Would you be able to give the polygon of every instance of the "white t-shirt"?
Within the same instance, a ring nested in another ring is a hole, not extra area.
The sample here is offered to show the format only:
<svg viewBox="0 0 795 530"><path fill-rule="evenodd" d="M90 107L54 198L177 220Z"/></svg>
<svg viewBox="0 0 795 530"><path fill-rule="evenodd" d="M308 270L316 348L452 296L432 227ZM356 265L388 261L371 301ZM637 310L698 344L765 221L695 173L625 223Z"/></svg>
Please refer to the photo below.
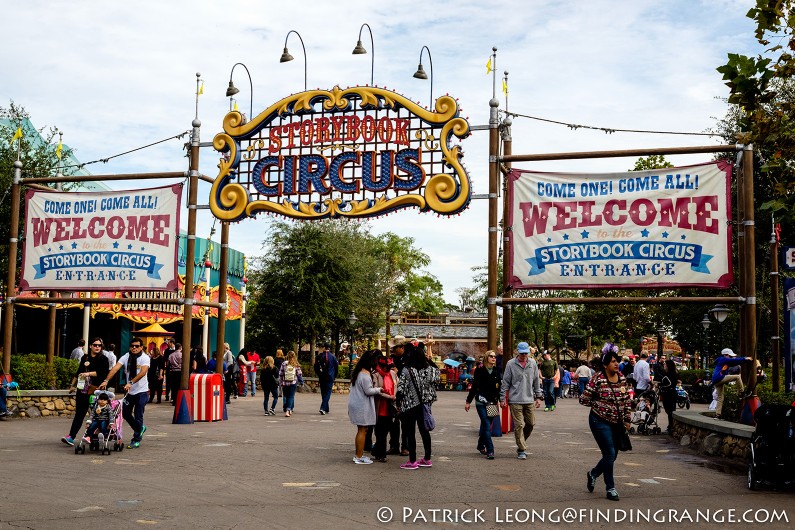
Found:
<svg viewBox="0 0 795 530"><path fill-rule="evenodd" d="M136 382L132 383L129 394L136 395L145 392L149 393L148 377L144 376L139 378ZM145 353L141 353L137 362L137 373L139 373L144 366L150 367L150 357ZM117 361L125 368L125 373L129 356L128 352ZM129 374L125 374L126 376L127 382L129 382Z"/></svg>
<svg viewBox="0 0 795 530"><path fill-rule="evenodd" d="M84 352L82 348L78 346L74 349L72 351L70 355L70 359L76 360L80 360L84 354Z"/></svg>
<svg viewBox="0 0 795 530"><path fill-rule="evenodd" d="M650 373L650 368L648 362L642 359L637 361L633 372L634 377L637 383L637 390L646 390L649 386L651 380Z"/></svg>

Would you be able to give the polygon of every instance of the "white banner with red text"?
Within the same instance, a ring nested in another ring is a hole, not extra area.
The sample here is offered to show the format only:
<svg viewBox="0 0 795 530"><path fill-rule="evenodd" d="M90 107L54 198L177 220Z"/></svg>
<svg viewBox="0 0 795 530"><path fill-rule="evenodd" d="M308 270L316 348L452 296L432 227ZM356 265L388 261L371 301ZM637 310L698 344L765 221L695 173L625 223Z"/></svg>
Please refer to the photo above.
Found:
<svg viewBox="0 0 795 530"><path fill-rule="evenodd" d="M592 174L584 173L553 173L512 170L508 178L509 204L508 255L512 288L565 289L674 287L706 287L727 288L732 282L731 247L731 208L730 197L731 165L724 161L691 166L619 173Z"/></svg>
<svg viewBox="0 0 795 530"><path fill-rule="evenodd" d="M177 256L182 184L165 187L126 191L102 192L51 192L28 190L25 197L26 205L25 232L20 290L91 291L148 290L177 290Z"/></svg>

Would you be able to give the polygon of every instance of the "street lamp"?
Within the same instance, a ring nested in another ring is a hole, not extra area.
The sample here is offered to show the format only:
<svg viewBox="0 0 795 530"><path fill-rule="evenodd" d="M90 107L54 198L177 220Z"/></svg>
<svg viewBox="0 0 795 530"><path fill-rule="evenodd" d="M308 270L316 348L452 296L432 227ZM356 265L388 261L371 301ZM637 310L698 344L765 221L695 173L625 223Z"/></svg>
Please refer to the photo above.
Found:
<svg viewBox="0 0 795 530"><path fill-rule="evenodd" d="M253 85L251 76L249 71L245 64L238 62L232 68L230 75L229 86L226 92L226 96L230 98L230 110L232 110L232 98L235 94L239 93L239 89L234 85L232 78L235 68L239 65L243 67L246 71L249 79L250 85L250 108L249 119L253 118Z"/></svg>
<svg viewBox="0 0 795 530"><path fill-rule="evenodd" d="M721 324L725 321L729 313L729 310L727 306L723 304L717 304L713 309L709 310L710 315L714 317L719 324ZM720 343L719 348L723 348L723 326L719 325L719 337Z"/></svg>
<svg viewBox="0 0 795 530"><path fill-rule="evenodd" d="M363 47L361 39L362 30L366 26L370 35L372 53L371 56L371 80L370 87L374 86L374 43L372 31L368 23L364 23L360 28L359 33L359 37L356 45L352 52L353 55L368 54L367 50Z"/></svg>
<svg viewBox="0 0 795 530"><path fill-rule="evenodd" d="M354 333L355 327L358 321L358 319L352 310L348 318L350 332L349 349L349 355L351 366L353 363L353 353L354 349L353 344Z"/></svg>
<svg viewBox="0 0 795 530"><path fill-rule="evenodd" d="M663 343L665 330L660 326L657 330L657 337L658 341L657 346L657 363L663 355Z"/></svg>
<svg viewBox="0 0 795 530"><path fill-rule="evenodd" d="M427 46L423 46L421 49L419 63L417 71L413 75L414 78L421 79L428 79L428 75L424 72L422 61L422 54L423 50L427 50L428 54L430 70L430 99L429 108L433 108L433 70L431 52Z"/></svg>
<svg viewBox="0 0 795 530"><path fill-rule="evenodd" d="M703 341L702 354L702 368L706 369L707 349L707 335L711 322L707 313L705 313L701 322L704 329ZM698 362L696 367L698 369Z"/></svg>
<svg viewBox="0 0 795 530"><path fill-rule="evenodd" d="M289 52L287 46L287 41L291 33L293 33L297 35L301 43L303 51L304 57L305 82L305 86L304 90L307 91L307 69L306 52L304 44L302 39L299 33L294 30L290 30L286 36L285 41L283 53L280 58L280 63L288 62L293 60L294 58Z"/></svg>

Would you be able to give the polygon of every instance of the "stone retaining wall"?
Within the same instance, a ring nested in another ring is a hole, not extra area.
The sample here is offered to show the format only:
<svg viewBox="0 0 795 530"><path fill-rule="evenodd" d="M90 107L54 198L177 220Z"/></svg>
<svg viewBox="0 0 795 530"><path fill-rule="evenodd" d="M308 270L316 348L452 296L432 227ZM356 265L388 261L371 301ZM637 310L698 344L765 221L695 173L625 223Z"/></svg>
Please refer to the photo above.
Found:
<svg viewBox="0 0 795 530"><path fill-rule="evenodd" d="M13 416L32 418L54 416L63 416L70 417L74 414L76 402L74 394L69 394L63 390L24 390L19 392L9 391L7 397L7 409Z"/></svg>
<svg viewBox="0 0 795 530"><path fill-rule="evenodd" d="M744 461L750 459L750 439L754 429L749 426L729 422L714 420L713 418L696 413L690 413L674 412L674 422L673 437L683 446L687 446L702 454L733 459L740 459Z"/></svg>
<svg viewBox="0 0 795 530"><path fill-rule="evenodd" d="M20 390L19 395L14 391L8 392L7 401L7 408L13 417L34 418L42 417L59 416L71 417L74 413L76 404L75 395L69 394L64 390ZM320 393L318 378L304 378L305 388L298 388L299 392ZM350 387L350 381L337 379L334 384L332 392L344 395L349 393Z"/></svg>

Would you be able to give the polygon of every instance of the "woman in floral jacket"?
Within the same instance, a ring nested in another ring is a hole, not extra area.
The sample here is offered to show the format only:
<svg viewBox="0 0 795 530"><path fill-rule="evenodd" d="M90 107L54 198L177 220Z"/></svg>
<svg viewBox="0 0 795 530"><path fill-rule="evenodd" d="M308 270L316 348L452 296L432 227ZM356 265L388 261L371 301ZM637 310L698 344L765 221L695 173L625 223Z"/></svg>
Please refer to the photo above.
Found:
<svg viewBox="0 0 795 530"><path fill-rule="evenodd" d="M618 368L619 362L618 347L609 343L603 347L601 361L604 368L591 378L579 399L581 405L590 406L589 427L601 451L602 457L593 469L587 472L587 489L593 493L596 479L604 473L607 499L617 501L619 496L615 488L613 469L622 438L630 427L631 411L631 401L627 381Z"/></svg>

